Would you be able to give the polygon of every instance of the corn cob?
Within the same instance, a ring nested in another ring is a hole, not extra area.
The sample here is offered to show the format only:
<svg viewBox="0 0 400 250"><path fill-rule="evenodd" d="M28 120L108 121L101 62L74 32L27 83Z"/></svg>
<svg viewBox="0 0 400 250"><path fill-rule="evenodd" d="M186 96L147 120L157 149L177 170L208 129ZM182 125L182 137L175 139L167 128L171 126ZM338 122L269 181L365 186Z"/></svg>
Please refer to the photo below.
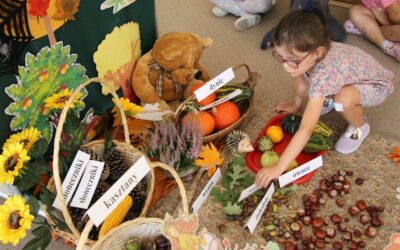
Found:
<svg viewBox="0 0 400 250"><path fill-rule="evenodd" d="M108 216L101 226L98 238L100 238L105 235L113 228L117 226L122 223L125 217L129 211L132 206L133 202L132 196L127 195L121 202Z"/></svg>
<svg viewBox="0 0 400 250"><path fill-rule="evenodd" d="M326 137L328 137L332 136L333 132L326 124L321 121L318 121L318 122L315 127L314 130L314 132L318 133Z"/></svg>

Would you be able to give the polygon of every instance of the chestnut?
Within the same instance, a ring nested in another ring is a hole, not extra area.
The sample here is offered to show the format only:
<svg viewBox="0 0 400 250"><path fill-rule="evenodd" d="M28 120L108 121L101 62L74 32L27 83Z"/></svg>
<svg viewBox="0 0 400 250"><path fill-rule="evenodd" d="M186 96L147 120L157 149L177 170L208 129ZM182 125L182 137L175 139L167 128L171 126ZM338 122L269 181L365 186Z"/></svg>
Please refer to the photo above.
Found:
<svg viewBox="0 0 400 250"><path fill-rule="evenodd" d="M329 197L333 198L337 196L338 195L338 191L335 189L331 189L331 191L330 189L328 193Z"/></svg>
<svg viewBox="0 0 400 250"><path fill-rule="evenodd" d="M361 237L362 233L361 232L357 227L353 232L353 235L356 237Z"/></svg>
<svg viewBox="0 0 400 250"><path fill-rule="evenodd" d="M301 217L305 216L305 212L304 208L300 208L297 210L297 214L300 218Z"/></svg>
<svg viewBox="0 0 400 250"><path fill-rule="evenodd" d="M340 242L337 241L333 243L333 246L335 250L342 250L343 248L343 244Z"/></svg>
<svg viewBox="0 0 400 250"><path fill-rule="evenodd" d="M311 224L311 217L309 216L304 216L303 219L303 223L306 227L307 226Z"/></svg>
<svg viewBox="0 0 400 250"><path fill-rule="evenodd" d="M309 199L309 201L313 203L317 202L318 198L316 195L312 194L313 195L310 195L308 199Z"/></svg>
<svg viewBox="0 0 400 250"><path fill-rule="evenodd" d="M370 226L371 227L368 227L365 231L365 235L370 238L371 238L375 237L377 232L375 228Z"/></svg>
<svg viewBox="0 0 400 250"><path fill-rule="evenodd" d="M324 224L324 220L321 218L317 218L313 220L312 221L312 226L315 228L319 228L323 226Z"/></svg>
<svg viewBox="0 0 400 250"><path fill-rule="evenodd" d="M356 206L352 206L350 207L349 207L348 211L351 216L354 216L360 213L360 211L358 207Z"/></svg>
<svg viewBox="0 0 400 250"><path fill-rule="evenodd" d="M351 240L352 239L352 235L351 232L347 231L345 232L343 232L343 238L347 241Z"/></svg>
<svg viewBox="0 0 400 250"><path fill-rule="evenodd" d="M382 222L379 217L375 216L371 218L371 225L375 227L380 227L382 224Z"/></svg>
<svg viewBox="0 0 400 250"><path fill-rule="evenodd" d="M284 245L285 246L285 250L296 250L296 246L294 242L290 241L286 241Z"/></svg>
<svg viewBox="0 0 400 250"><path fill-rule="evenodd" d="M339 215L335 214L332 214L330 217L330 218L332 221L333 222L336 224L339 224L342 220L342 219Z"/></svg>
<svg viewBox="0 0 400 250"><path fill-rule="evenodd" d="M366 209L367 205L365 201L363 200L358 200L356 203L356 205L359 209L360 210L362 211Z"/></svg>
<svg viewBox="0 0 400 250"><path fill-rule="evenodd" d="M315 244L317 248L322 249L325 247L325 244L323 240L317 240Z"/></svg>
<svg viewBox="0 0 400 250"><path fill-rule="evenodd" d="M336 199L336 203L339 207L343 207L345 204L345 199L341 198L337 198L339 199Z"/></svg>
<svg viewBox="0 0 400 250"><path fill-rule="evenodd" d="M299 224L300 223L294 222L290 225L291 230L294 232L300 231L301 227L301 225Z"/></svg>
<svg viewBox="0 0 400 250"><path fill-rule="evenodd" d="M347 225L343 223L340 223L338 226L339 231L342 232L346 232L347 230Z"/></svg>
<svg viewBox="0 0 400 250"><path fill-rule="evenodd" d="M365 241L362 240L357 243L358 247L363 248L367 247L366 246L366 245Z"/></svg>
<svg viewBox="0 0 400 250"><path fill-rule="evenodd" d="M336 231L334 227L330 226L328 228L327 226L326 232L328 237L333 238L336 236Z"/></svg>
<svg viewBox="0 0 400 250"><path fill-rule="evenodd" d="M355 183L358 185L362 185L364 182L365 181L361 178L356 178Z"/></svg>

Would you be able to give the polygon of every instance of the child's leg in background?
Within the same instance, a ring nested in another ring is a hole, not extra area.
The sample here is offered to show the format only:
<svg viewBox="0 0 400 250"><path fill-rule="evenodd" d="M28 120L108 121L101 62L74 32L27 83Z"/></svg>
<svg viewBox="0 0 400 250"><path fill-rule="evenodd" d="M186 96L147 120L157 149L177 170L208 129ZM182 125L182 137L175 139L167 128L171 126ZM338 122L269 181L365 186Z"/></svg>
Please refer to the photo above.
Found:
<svg viewBox="0 0 400 250"><path fill-rule="evenodd" d="M383 34L388 40L400 42L400 1L398 1L393 3L386 8L387 15L391 25L387 26L382 26L381 29Z"/></svg>
<svg viewBox="0 0 400 250"><path fill-rule="evenodd" d="M349 10L350 19L361 32L369 39L375 44L380 47L383 51L393 57L400 62L400 43L393 42L385 38L381 30L380 25L389 25L390 21L385 13L377 10L372 10L363 5L356 5Z"/></svg>
<svg viewBox="0 0 400 250"><path fill-rule="evenodd" d="M242 16L245 12L239 5L236 1L232 0L210 0L213 4L231 14L232 14L236 16Z"/></svg>

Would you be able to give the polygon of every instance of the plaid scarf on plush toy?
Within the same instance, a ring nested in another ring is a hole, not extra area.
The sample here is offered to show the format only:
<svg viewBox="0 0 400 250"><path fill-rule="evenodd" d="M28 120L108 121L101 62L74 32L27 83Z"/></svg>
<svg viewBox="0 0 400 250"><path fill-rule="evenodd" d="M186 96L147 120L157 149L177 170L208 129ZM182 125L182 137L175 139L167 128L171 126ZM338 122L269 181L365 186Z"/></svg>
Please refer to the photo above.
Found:
<svg viewBox="0 0 400 250"><path fill-rule="evenodd" d="M149 68L154 69L159 71L157 78L156 87L156 92L160 97L162 96L163 84L163 79L162 81L163 74L166 74L167 78L173 81L175 88L176 93L180 92L182 90L182 86L178 83L173 80L170 72L169 72L165 70L154 60L149 64Z"/></svg>

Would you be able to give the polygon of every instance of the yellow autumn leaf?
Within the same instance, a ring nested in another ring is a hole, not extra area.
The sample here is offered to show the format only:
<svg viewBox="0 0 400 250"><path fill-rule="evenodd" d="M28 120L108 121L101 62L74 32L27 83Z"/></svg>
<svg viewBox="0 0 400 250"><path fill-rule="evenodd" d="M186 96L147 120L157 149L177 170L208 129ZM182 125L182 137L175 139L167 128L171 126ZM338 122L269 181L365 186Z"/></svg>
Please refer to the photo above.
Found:
<svg viewBox="0 0 400 250"><path fill-rule="evenodd" d="M133 91L131 84L126 84L127 82L131 83L131 78L135 64L141 55L140 34L138 23L129 22L119 27L115 27L111 33L107 34L104 40L99 45L93 56L93 59L95 63L99 78L114 84L114 88L113 90L102 88L102 92L104 95L109 94L112 90L116 91L122 86L125 97L129 97L129 92Z"/></svg>
<svg viewBox="0 0 400 250"><path fill-rule="evenodd" d="M209 170L209 176L213 174L211 173L216 171L216 166L222 165L224 159L225 158L221 157L220 153L214 145L215 144L211 143L206 145L205 145L200 153L198 158L195 161L196 165L202 168Z"/></svg>

